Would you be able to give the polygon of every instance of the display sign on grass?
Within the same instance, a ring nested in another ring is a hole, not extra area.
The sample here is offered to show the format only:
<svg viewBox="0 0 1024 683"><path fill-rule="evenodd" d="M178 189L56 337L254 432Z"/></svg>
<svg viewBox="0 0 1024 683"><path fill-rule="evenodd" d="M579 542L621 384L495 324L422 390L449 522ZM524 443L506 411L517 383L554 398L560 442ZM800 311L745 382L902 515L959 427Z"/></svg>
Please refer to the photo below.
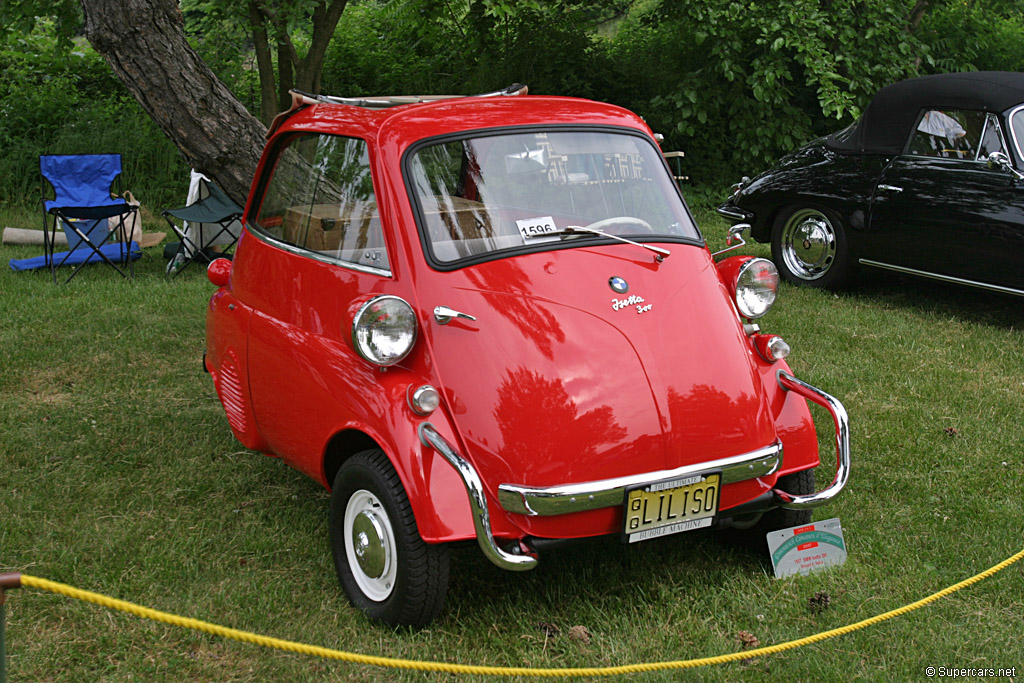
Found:
<svg viewBox="0 0 1024 683"><path fill-rule="evenodd" d="M847 557L847 551L839 518L834 518L767 533L767 541L775 572L776 579L798 573L803 575L831 566L843 564Z"/></svg>

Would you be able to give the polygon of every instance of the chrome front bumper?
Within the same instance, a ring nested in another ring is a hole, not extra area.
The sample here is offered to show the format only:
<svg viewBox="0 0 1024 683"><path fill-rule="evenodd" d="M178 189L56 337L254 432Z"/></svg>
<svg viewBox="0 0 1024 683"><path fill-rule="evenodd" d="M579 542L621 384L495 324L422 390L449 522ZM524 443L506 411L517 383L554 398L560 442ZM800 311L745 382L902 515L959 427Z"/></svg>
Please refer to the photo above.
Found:
<svg viewBox="0 0 1024 683"><path fill-rule="evenodd" d="M545 516L571 513L622 505L629 490L652 483L681 479L700 472L721 471L721 481L723 485L770 475L778 471L782 461L782 445L778 442L770 446L742 455L690 465L675 469L650 472L624 477L574 484L546 487L529 487L510 484L499 485L498 501L506 511L519 514Z"/></svg>
<svg viewBox="0 0 1024 683"><path fill-rule="evenodd" d="M719 471L723 485L771 475L778 471L782 463L782 444L777 443L745 454L673 469L597 481L548 487L532 487L510 484L500 484L498 494L499 505L507 512L525 515L557 515L622 505L628 490L635 487L685 477L702 472ZM462 479L469 498L478 542L486 557L499 567L517 571L532 569L539 562L535 556L502 550L492 534L488 506L482 482L472 465L443 438L430 423L424 422L417 428L421 443L434 449L454 467ZM822 505L837 495L844 487L849 476L850 458L848 416L842 404L832 396L780 370L776 377L781 388L825 407L830 413L836 425L837 464L835 477L830 485L823 490L809 495L796 495L777 489L771 489L776 505L789 509L807 509Z"/></svg>

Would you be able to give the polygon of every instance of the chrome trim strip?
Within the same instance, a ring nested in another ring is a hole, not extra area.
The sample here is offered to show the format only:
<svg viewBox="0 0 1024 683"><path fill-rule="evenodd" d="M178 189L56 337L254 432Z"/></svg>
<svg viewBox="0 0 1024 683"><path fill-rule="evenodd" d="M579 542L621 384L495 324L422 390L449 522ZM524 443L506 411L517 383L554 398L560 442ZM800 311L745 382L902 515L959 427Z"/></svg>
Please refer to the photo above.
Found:
<svg viewBox="0 0 1024 683"><path fill-rule="evenodd" d="M836 427L836 441L837 457L836 474L831 484L821 491L807 495L796 495L777 489L773 489L776 501L783 508L798 510L818 507L836 496L846 486L850 469L850 442L848 416L842 404L834 397L780 369L777 373L777 380L781 388L795 393L826 408L832 416Z"/></svg>
<svg viewBox="0 0 1024 683"><path fill-rule="evenodd" d="M928 278L951 283L1020 296L1024 296L1024 290L990 284L949 276L914 269L875 261L867 259L859 259L860 264L912 275Z"/></svg>
<svg viewBox="0 0 1024 683"><path fill-rule="evenodd" d="M485 556L497 566L507 570L522 571L534 568L538 563L538 558L528 555L518 555L505 551L498 546L491 531L488 506L482 482L472 465L455 450L436 430L429 422L422 422L418 428L418 435L422 445L431 447L450 463L462 479L468 495L478 542Z"/></svg>
<svg viewBox="0 0 1024 683"><path fill-rule="evenodd" d="M779 469L782 461L782 445L780 441L752 452L678 468L589 482L543 487L530 487L511 484L500 484L498 496L500 505L508 512L526 515L539 515L544 516L564 514L621 505L625 499L627 490L634 487L683 477L702 472L721 471L723 485L740 481L771 475Z"/></svg>
<svg viewBox="0 0 1024 683"><path fill-rule="evenodd" d="M1013 123L1013 117L1019 113L1024 114L1024 104L1013 109L1006 118L1007 123L1017 151L1018 158L1024 159L1024 146L1016 133L1016 129Z"/></svg>
<svg viewBox="0 0 1024 683"><path fill-rule="evenodd" d="M990 113L986 113L985 120L979 140L978 150L975 155L974 161L981 161L980 157L982 146L981 142L985 140L985 136L993 115ZM1000 136L997 128L997 134L1000 138L1000 142L1002 143L1001 134Z"/></svg>
<svg viewBox="0 0 1024 683"><path fill-rule="evenodd" d="M392 271L356 263L335 258L281 241L261 231L257 228L249 229L247 225L245 232L266 243L279 248L287 252L321 262L369 274L392 278Z"/></svg>

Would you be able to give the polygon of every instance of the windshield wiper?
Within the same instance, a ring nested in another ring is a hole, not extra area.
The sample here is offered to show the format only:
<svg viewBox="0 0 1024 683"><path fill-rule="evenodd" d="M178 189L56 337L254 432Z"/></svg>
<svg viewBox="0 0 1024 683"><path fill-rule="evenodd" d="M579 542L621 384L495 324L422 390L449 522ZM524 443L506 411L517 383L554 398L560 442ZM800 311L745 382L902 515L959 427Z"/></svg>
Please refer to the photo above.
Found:
<svg viewBox="0 0 1024 683"><path fill-rule="evenodd" d="M669 250L638 242L594 228L582 226L574 226L570 225L556 232L546 234L566 234L587 233L609 238L646 249L655 253L655 261L659 263L672 254Z"/></svg>

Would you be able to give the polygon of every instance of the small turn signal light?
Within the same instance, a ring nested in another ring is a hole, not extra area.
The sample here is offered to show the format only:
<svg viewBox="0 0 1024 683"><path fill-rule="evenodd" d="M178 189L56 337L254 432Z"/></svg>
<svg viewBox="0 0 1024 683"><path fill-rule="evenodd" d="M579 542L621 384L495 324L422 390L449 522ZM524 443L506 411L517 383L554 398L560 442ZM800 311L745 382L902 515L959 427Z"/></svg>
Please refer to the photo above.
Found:
<svg viewBox="0 0 1024 683"><path fill-rule="evenodd" d="M217 258L212 261L207 268L207 276L209 281L217 287L222 287L228 284L232 264L231 260L224 258Z"/></svg>
<svg viewBox="0 0 1024 683"><path fill-rule="evenodd" d="M754 339L754 345L759 355L768 362L773 363L777 361L785 359L790 353L790 346L780 336L774 335L763 335L757 334Z"/></svg>
<svg viewBox="0 0 1024 683"><path fill-rule="evenodd" d="M410 385L407 395L408 403L411 410L418 415L422 416L426 416L430 414L440 406L440 394L435 388L429 385L424 385L414 389Z"/></svg>

